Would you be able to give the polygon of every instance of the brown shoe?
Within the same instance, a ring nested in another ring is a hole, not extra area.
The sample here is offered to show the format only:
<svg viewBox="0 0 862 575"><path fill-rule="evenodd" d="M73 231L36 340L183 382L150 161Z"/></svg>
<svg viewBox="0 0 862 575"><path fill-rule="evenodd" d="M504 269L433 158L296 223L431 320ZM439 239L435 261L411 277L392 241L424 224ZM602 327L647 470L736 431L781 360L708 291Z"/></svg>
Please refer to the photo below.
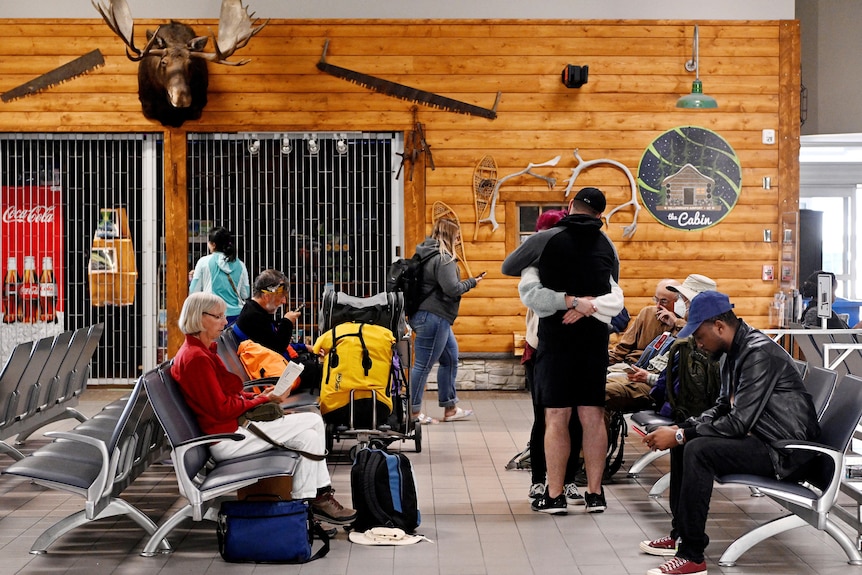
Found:
<svg viewBox="0 0 862 575"><path fill-rule="evenodd" d="M357 512L353 509L344 507L333 497L334 490L329 490L311 501L311 505L314 516L319 520L338 525L347 525L352 523L356 518Z"/></svg>

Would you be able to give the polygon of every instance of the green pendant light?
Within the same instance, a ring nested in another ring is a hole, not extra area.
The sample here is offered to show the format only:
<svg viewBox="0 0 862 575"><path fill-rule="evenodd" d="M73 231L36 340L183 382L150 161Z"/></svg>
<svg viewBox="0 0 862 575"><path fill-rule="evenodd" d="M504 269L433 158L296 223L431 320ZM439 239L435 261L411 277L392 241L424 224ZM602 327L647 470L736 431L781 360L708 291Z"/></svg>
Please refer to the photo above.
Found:
<svg viewBox="0 0 862 575"><path fill-rule="evenodd" d="M699 76L699 37L698 26L695 25L694 30L693 53L693 57L685 63L685 69L690 72L695 72L696 77L692 85L691 93L680 97L677 101L676 107L692 109L701 108L718 108L717 102L714 98L703 93L703 86Z"/></svg>

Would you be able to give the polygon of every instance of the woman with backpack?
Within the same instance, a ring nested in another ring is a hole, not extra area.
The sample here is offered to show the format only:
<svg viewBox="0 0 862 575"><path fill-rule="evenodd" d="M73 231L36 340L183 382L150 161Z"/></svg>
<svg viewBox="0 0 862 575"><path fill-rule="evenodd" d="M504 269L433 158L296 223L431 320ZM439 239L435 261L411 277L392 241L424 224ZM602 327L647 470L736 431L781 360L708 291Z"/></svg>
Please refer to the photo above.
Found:
<svg viewBox="0 0 862 575"><path fill-rule="evenodd" d="M430 256L423 265L421 289L422 299L417 310L408 320L415 333L414 348L414 363L410 374L412 414L414 421L425 424L434 423L439 421L421 413L424 391L432 366L439 362L437 375L438 403L444 410L443 421L454 421L470 417L474 412L457 407L458 399L455 386L459 351L452 328L459 311L461 295L474 288L484 278L485 272L462 281L454 247L460 240L460 226L453 220L442 218L435 223L431 236L417 246L416 251L421 257Z"/></svg>
<svg viewBox="0 0 862 575"><path fill-rule="evenodd" d="M188 293L201 292L207 292L215 294L225 301L227 308L226 314L229 325L235 321L250 293L249 275L244 263L237 258L235 241L232 233L224 227L213 227L209 233L208 238L209 255L203 256L197 262L191 280Z"/></svg>

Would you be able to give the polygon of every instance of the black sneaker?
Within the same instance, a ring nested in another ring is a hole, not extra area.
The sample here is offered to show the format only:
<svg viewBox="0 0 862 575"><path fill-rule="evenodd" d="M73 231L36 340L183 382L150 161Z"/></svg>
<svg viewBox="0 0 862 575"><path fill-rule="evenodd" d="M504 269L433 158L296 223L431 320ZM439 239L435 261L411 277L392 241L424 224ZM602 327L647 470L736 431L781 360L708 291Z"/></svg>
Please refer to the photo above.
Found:
<svg viewBox="0 0 862 575"><path fill-rule="evenodd" d="M607 507L606 500L605 500L603 488L602 488L601 492L597 494L586 492L584 495L586 512L591 513L602 513Z"/></svg>
<svg viewBox="0 0 862 575"><path fill-rule="evenodd" d="M565 495L561 494L555 498L550 498L546 493L532 502L531 507L533 511L557 515L562 515L567 514L567 504Z"/></svg>

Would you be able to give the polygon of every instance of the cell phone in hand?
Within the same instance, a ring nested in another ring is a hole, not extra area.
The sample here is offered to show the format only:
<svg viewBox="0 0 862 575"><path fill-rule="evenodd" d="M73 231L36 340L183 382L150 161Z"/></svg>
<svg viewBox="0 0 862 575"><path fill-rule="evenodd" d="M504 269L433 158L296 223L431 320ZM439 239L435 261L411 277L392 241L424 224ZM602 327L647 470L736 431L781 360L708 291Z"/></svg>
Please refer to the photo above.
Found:
<svg viewBox="0 0 862 575"><path fill-rule="evenodd" d="M306 304L302 303L293 311L298 312L299 312L303 310Z"/></svg>
<svg viewBox="0 0 862 575"><path fill-rule="evenodd" d="M623 369L623 370L625 373L632 374L636 372L636 370L635 368L631 366L628 366Z"/></svg>

